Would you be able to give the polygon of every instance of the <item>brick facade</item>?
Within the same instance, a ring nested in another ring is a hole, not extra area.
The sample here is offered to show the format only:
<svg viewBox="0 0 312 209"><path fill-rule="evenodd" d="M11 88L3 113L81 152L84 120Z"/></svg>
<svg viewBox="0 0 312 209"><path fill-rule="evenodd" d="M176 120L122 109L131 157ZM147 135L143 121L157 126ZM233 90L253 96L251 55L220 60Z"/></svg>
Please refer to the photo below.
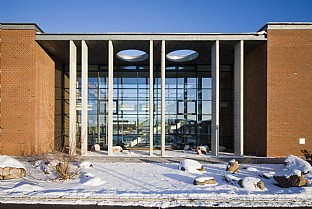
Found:
<svg viewBox="0 0 312 209"><path fill-rule="evenodd" d="M1 154L16 155L29 155L40 154L54 149L54 99L55 69L54 62L38 44L35 40L36 30L1 30L1 133L0 138Z"/></svg>
<svg viewBox="0 0 312 209"><path fill-rule="evenodd" d="M244 85L244 148L245 154L250 154L260 156L279 156L283 157L292 154L302 156L301 149L312 150L312 131L311 127L312 121L312 87L311 83L312 75L312 30L289 30L273 29L268 31L267 38L267 43L257 47L247 54L245 54ZM299 138L305 138L305 144L299 144Z"/></svg>
<svg viewBox="0 0 312 209"><path fill-rule="evenodd" d="M267 120L266 114L267 112L266 104L267 100L266 87L267 72L266 74L267 64L267 52L266 54L267 47L266 43L262 43L262 44L251 51L245 55L244 61L244 154L248 154L260 156L266 156L267 152L267 145L266 140L267 126L266 128Z"/></svg>
<svg viewBox="0 0 312 209"><path fill-rule="evenodd" d="M312 29L272 29L268 28L267 33L267 41L263 40L249 48L244 55L244 154L248 154L260 156L285 156L289 154L302 155L301 150L306 149L312 151L312 89L311 81L312 77ZM69 79L64 72L64 62L49 54L36 41L36 29L1 29L0 34L0 149L0 154L15 155L30 155L41 154L56 149L60 150L68 146L69 109L68 100L68 92L62 90L69 87ZM305 138L305 144L299 144L299 138ZM57 50L54 55L67 55ZM234 124L229 120L224 120L229 123ZM224 117L221 111L220 118Z"/></svg>
<svg viewBox="0 0 312 209"><path fill-rule="evenodd" d="M63 150L64 146L63 142L63 113L64 115L62 106L63 104L62 100L63 94L62 95L63 89L62 87L63 83L62 84L63 76L63 66L57 62L56 61L55 78L55 114L54 112L55 118L55 133L54 131L55 139L55 149L58 150Z"/></svg>
<svg viewBox="0 0 312 209"><path fill-rule="evenodd" d="M311 83L312 77L312 30L268 30L267 41L267 121L267 156L284 156L289 154L302 155L300 149L305 149L312 150L312 87ZM299 138L305 138L305 145L299 145L299 139Z"/></svg>

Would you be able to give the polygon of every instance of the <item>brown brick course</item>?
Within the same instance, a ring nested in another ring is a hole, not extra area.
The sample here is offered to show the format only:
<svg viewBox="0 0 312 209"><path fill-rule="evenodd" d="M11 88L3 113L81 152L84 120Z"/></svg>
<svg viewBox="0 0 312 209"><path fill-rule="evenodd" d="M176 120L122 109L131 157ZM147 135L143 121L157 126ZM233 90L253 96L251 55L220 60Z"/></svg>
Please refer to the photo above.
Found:
<svg viewBox="0 0 312 209"><path fill-rule="evenodd" d="M16 155L29 155L40 154L54 149L54 97L55 69L53 61L35 41L35 30L1 30L1 101L1 124L0 147L1 154Z"/></svg>
<svg viewBox="0 0 312 209"><path fill-rule="evenodd" d="M63 122L62 118L63 118L62 104L63 104L62 100L62 95L63 87L62 89L63 71L63 67L62 65L58 63L56 66L55 73L55 146L56 150L63 150L64 145L63 142Z"/></svg>
<svg viewBox="0 0 312 209"><path fill-rule="evenodd" d="M250 154L264 156L285 156L289 154L301 155L301 149L312 150L312 87L311 83L312 77L312 30L269 30L267 35L268 39L266 43L261 44L245 55L244 86L244 146L245 154ZM64 77L61 63L56 66L54 62L35 40L36 30L0 30L0 132L0 154L17 155L29 155L40 154L63 146L62 139L66 145L68 139L61 134L68 135L68 118L62 118L64 113L68 113L68 105L62 106L62 95L65 99L69 96L62 91L62 85L68 86L68 77ZM306 145L300 145L298 138L306 138Z"/></svg>
<svg viewBox="0 0 312 209"><path fill-rule="evenodd" d="M268 30L267 53L268 53L267 74L267 156L284 156L289 154L302 155L300 150L305 149L312 150L312 87L311 83L312 77L312 30ZM298 139L302 137L306 139L306 145L300 145Z"/></svg>
<svg viewBox="0 0 312 209"><path fill-rule="evenodd" d="M267 59L266 52L267 46L265 42L263 43L245 55L244 70L244 154L260 156L266 156L267 152L266 134L267 112L266 104L267 100L266 87L266 81L267 75L266 71L267 67Z"/></svg>

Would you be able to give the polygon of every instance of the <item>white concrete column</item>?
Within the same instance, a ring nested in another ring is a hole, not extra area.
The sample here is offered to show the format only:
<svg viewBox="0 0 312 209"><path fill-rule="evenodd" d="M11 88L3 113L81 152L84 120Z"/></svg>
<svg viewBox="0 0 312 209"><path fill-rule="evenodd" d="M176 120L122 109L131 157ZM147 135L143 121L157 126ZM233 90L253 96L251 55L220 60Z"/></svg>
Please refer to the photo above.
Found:
<svg viewBox="0 0 312 209"><path fill-rule="evenodd" d="M69 154L71 155L75 155L76 153L76 142L77 124L76 107L77 89L76 85L77 79L77 48L74 42L70 40L70 54L69 69L70 73L69 78L70 76L69 95Z"/></svg>
<svg viewBox="0 0 312 209"><path fill-rule="evenodd" d="M82 57L81 61L82 77L82 95L81 118L82 122L81 129L81 155L85 155L87 153L88 141L88 47L85 41L83 40L81 41L82 49Z"/></svg>
<svg viewBox="0 0 312 209"><path fill-rule="evenodd" d="M108 112L107 117L107 138L108 152L108 156L112 156L113 152L112 153L113 137L113 65L114 67L113 60L114 56L113 55L113 44L111 40L109 40L108 55L109 53L108 60L108 97L107 108Z"/></svg>
<svg viewBox="0 0 312 209"><path fill-rule="evenodd" d="M234 151L235 155L239 156L243 155L244 151L243 152L244 140L244 135L243 124L244 126L243 117L243 89L244 85L243 82L244 76L243 78L244 62L244 43L242 39L240 42L235 45L234 54Z"/></svg>
<svg viewBox="0 0 312 209"><path fill-rule="evenodd" d="M212 45L211 50L211 58L212 86L212 114L211 133L211 150L213 155L218 156L219 154L219 40L215 40L217 41Z"/></svg>
<svg viewBox="0 0 312 209"><path fill-rule="evenodd" d="M161 51L161 156L164 156L165 154L165 42L166 41L162 40Z"/></svg>
<svg viewBox="0 0 312 209"><path fill-rule="evenodd" d="M150 119L149 123L150 129L149 128L150 134L149 133L150 143L150 156L153 156L153 144L154 140L153 139L154 133L153 135L154 129L154 122L153 124L154 113L153 94L154 96L153 89L153 52L153 42L151 39L150 44L150 54L149 52L150 59L149 70L150 68L149 81L149 115Z"/></svg>

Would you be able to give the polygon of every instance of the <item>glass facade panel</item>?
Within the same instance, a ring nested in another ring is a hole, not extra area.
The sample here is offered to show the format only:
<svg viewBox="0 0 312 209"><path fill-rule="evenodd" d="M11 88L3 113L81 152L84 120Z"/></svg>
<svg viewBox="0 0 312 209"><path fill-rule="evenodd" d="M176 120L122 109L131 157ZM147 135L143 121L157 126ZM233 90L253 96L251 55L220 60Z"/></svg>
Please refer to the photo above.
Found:
<svg viewBox="0 0 312 209"><path fill-rule="evenodd" d="M211 111L212 106L212 102L210 101L202 101L202 105L201 110L202 110L202 114L212 114L212 109Z"/></svg>
<svg viewBox="0 0 312 209"><path fill-rule="evenodd" d="M202 82L202 88L212 88L212 78L201 78Z"/></svg>
<svg viewBox="0 0 312 209"><path fill-rule="evenodd" d="M207 137L203 138L201 132L205 131L206 131L205 136L208 135L208 128L203 129L199 132L199 127L203 124L207 124L202 122L203 118L211 121L211 112L206 111L204 116L201 110L199 111L198 105L202 106L203 98L209 102L210 107L206 108L211 110L211 89L206 89L203 93L202 88L211 88L211 84L203 84L203 81L209 81L211 75L210 68L202 68L199 74L196 66L172 66L166 68L166 132L166 147L174 149L183 149L185 145L189 145L192 147L199 145L206 145L210 146L210 138ZM154 96L157 107L156 114L160 115L160 109L161 107L157 101L161 98L159 82L160 70L155 70L155 83ZM160 130L153 133L160 139ZM160 126L160 119L156 121L156 126ZM209 95L202 95L205 93Z"/></svg>
<svg viewBox="0 0 312 209"><path fill-rule="evenodd" d="M107 76L107 72L101 72L98 68L98 66L89 66L88 79L88 117L87 121L88 127L87 134L88 132L88 145L89 147L96 143L101 144L99 145L104 146L107 144L106 129L107 124L106 115L106 110L107 88L106 84ZM81 92L82 88L81 77L81 69L78 65L77 76L77 134L77 138L80 139L81 127ZM66 71L65 75L70 72ZM64 90L69 91L68 88Z"/></svg>
<svg viewBox="0 0 312 209"><path fill-rule="evenodd" d="M211 138L212 100L212 83L210 66L167 66L166 70L165 91L165 110L166 116L165 120L166 126L165 134L166 148L177 149L183 149L185 145L189 145L194 148L199 145L211 145ZM120 145L126 148L144 148L149 146L149 73L148 67L144 66L117 66L114 68L113 89L113 145ZM102 148L107 147L107 85L108 75L106 66L93 67L89 72L88 85L88 143L89 147L98 142ZM229 150L233 150L233 75L231 67L220 68L220 145L225 146ZM160 144L161 122L161 89L160 66L154 66L154 88L153 92L154 104L154 125L154 147L159 148ZM80 133L81 121L81 73L78 69L77 76L77 108L78 130ZM68 103L68 87L64 89L64 103ZM64 108L64 117L68 117L68 109Z"/></svg>
<svg viewBox="0 0 312 209"><path fill-rule="evenodd" d="M195 106L195 102L188 102L186 103L187 109L186 115L187 114L196 114L195 108L196 110Z"/></svg>
<svg viewBox="0 0 312 209"><path fill-rule="evenodd" d="M212 89L204 89L200 90L203 91L199 93L199 96L201 96L201 99L204 100L212 100Z"/></svg>

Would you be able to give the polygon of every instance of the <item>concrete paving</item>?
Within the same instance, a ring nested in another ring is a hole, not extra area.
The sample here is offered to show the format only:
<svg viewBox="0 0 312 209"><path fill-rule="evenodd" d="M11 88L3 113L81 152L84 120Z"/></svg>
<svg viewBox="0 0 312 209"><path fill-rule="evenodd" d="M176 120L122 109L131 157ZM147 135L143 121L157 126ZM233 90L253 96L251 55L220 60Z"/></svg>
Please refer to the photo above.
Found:
<svg viewBox="0 0 312 209"><path fill-rule="evenodd" d="M217 163L226 163L230 160L234 158L240 163L247 164L280 164L284 162L284 158L268 158L246 157L237 157L233 156L232 158L226 157L215 158L209 157L206 158L202 157L201 158L195 157L185 157L187 158L181 157L116 157L110 157L106 156L100 157L89 156L85 157L82 157L81 160L94 162L113 163L178 163L183 160L186 159L192 159L204 164Z"/></svg>
<svg viewBox="0 0 312 209"><path fill-rule="evenodd" d="M172 152L168 152L168 156L164 157L159 156L156 152L154 156L149 156L148 152L143 151L139 151L134 154L114 153L115 156L108 156L106 151L99 152L88 152L86 156L80 156L78 155L73 158L73 161L86 161L108 163L178 163L185 159L192 159L204 164L227 163L230 159L235 159L241 164L279 164L284 163L284 158L257 157L253 156L236 156L231 153L223 153L217 157L210 154L204 155L196 155L195 152L178 152L180 151ZM53 154L37 156L30 156L26 157L16 156L15 158L21 161L34 161L40 159L45 160L56 159L60 159L64 156L61 152L57 154Z"/></svg>

